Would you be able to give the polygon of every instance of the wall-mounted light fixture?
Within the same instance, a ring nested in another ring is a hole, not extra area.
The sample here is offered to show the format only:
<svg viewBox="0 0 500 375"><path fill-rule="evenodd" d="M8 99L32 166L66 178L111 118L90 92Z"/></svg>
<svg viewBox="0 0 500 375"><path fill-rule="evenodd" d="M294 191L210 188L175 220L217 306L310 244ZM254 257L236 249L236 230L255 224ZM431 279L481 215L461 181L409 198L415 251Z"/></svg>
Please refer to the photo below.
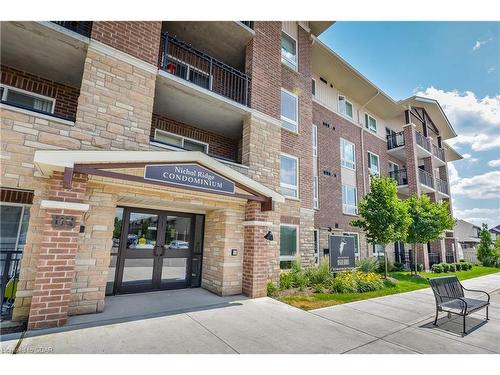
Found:
<svg viewBox="0 0 500 375"><path fill-rule="evenodd" d="M268 240L269 241L273 241L274 237L273 239L273 235L271 231L269 230L264 237L264 239Z"/></svg>

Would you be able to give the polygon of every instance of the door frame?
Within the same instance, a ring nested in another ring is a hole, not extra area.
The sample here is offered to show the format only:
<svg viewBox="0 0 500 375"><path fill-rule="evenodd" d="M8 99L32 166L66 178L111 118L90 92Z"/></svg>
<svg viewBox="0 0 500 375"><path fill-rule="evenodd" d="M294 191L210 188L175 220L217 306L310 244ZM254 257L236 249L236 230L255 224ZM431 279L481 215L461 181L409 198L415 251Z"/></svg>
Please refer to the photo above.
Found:
<svg viewBox="0 0 500 375"><path fill-rule="evenodd" d="M117 257L114 283L113 288L113 295L155 291L162 290L187 288L191 287L192 263L194 252L195 220L196 214L192 213L180 212L165 210L121 206L123 209L123 224L121 229L120 240ZM125 261L127 258L127 242L130 217L130 212L146 213L153 214L158 216L156 246L146 253L139 253L135 259L153 258L151 283L150 286L139 285L122 287L122 281ZM170 283L161 283L161 274L163 259L176 258L180 258L169 253L163 249L162 254L158 256L158 247L165 245L165 238L159 241L160 238L164 237L167 221L166 219L168 215L182 217L187 217L191 219L190 228L190 235L189 239L190 247L185 257L180 257L187 259L186 264L186 277L185 281L174 282Z"/></svg>

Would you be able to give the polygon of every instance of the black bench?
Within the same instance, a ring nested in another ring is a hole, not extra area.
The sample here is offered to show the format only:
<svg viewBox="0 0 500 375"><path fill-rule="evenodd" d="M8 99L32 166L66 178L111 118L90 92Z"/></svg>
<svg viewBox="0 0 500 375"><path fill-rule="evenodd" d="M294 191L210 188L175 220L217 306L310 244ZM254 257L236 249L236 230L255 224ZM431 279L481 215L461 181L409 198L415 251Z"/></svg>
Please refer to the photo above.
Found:
<svg viewBox="0 0 500 375"><path fill-rule="evenodd" d="M439 312L446 312L449 314L455 314L463 317L463 335L466 335L466 324L465 320L466 316L483 308L486 308L486 320L489 320L488 313L488 307L490 303L490 296L487 292L478 290L472 290L464 288L456 276L447 276L443 277L431 278L428 280L435 296L436 304L436 315L434 325L437 325L437 321ZM472 292L483 293L487 296L487 300L471 298L465 297L464 291Z"/></svg>

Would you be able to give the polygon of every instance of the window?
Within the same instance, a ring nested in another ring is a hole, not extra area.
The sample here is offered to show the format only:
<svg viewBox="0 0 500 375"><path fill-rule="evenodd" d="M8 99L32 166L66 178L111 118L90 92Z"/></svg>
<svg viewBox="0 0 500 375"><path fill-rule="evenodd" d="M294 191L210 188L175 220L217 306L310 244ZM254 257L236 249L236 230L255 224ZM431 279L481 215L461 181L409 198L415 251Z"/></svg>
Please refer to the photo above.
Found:
<svg viewBox="0 0 500 375"><path fill-rule="evenodd" d="M312 95L315 96L316 94L316 80L314 79L312 79Z"/></svg>
<svg viewBox="0 0 500 375"><path fill-rule="evenodd" d="M297 70L297 41L290 36L284 32L282 32L281 43L281 61L292 69Z"/></svg>
<svg viewBox="0 0 500 375"><path fill-rule="evenodd" d="M358 233L346 232L341 235L346 236L353 237L354 239L355 254L358 258L359 256L359 237Z"/></svg>
<svg viewBox="0 0 500 375"><path fill-rule="evenodd" d="M371 175L375 175L379 176L380 175L379 162L379 156L370 152L368 152L368 165L369 171Z"/></svg>
<svg viewBox="0 0 500 375"><path fill-rule="evenodd" d="M399 165L394 163L390 161L388 162L389 172L389 173L397 171L399 169Z"/></svg>
<svg viewBox="0 0 500 375"><path fill-rule="evenodd" d="M313 199L314 209L319 209L319 181L318 176L314 176L313 179Z"/></svg>
<svg viewBox="0 0 500 375"><path fill-rule="evenodd" d="M318 126L314 125L312 127L312 141L313 157L317 157L318 156L318 152L317 135L317 127Z"/></svg>
<svg viewBox="0 0 500 375"><path fill-rule="evenodd" d="M378 131L377 130L377 123L376 119L369 115L365 113L365 127L374 132Z"/></svg>
<svg viewBox="0 0 500 375"><path fill-rule="evenodd" d="M54 113L55 99L8 86L2 86L1 93L1 98L2 102L4 102L30 110L36 110L34 111L50 114Z"/></svg>
<svg viewBox="0 0 500 375"><path fill-rule="evenodd" d="M288 268L287 266L290 265L291 267L291 262L296 259L298 240L298 228L296 225L286 224L282 224L280 227L280 264L283 268ZM282 265L286 265L285 267Z"/></svg>
<svg viewBox="0 0 500 375"><path fill-rule="evenodd" d="M280 179L281 193L286 196L296 198L298 197L298 159L294 157L287 155L282 154L280 159L281 159Z"/></svg>
<svg viewBox="0 0 500 375"><path fill-rule="evenodd" d="M383 246L379 244L372 244L372 248L373 256L383 256L385 252L384 250L385 250Z"/></svg>
<svg viewBox="0 0 500 375"><path fill-rule="evenodd" d="M196 141L192 139L173 134L159 129L155 129L154 140L169 146L172 146L184 149L190 151L200 151L208 154L208 144L202 142Z"/></svg>
<svg viewBox="0 0 500 375"><path fill-rule="evenodd" d="M353 108L352 103L347 100L345 96L341 95L339 95L338 100L338 108L340 113L345 115L352 119L353 117Z"/></svg>
<svg viewBox="0 0 500 375"><path fill-rule="evenodd" d="M294 132L298 132L298 97L294 94L283 89L281 89L281 113L282 127Z"/></svg>
<svg viewBox="0 0 500 375"><path fill-rule="evenodd" d="M343 213L345 214L356 215L357 213L357 195L356 188L352 186L346 185L342 185L342 193Z"/></svg>
<svg viewBox="0 0 500 375"><path fill-rule="evenodd" d="M341 165L349 169L355 170L355 145L352 143L341 138L340 143L341 151L340 149L341 157Z"/></svg>

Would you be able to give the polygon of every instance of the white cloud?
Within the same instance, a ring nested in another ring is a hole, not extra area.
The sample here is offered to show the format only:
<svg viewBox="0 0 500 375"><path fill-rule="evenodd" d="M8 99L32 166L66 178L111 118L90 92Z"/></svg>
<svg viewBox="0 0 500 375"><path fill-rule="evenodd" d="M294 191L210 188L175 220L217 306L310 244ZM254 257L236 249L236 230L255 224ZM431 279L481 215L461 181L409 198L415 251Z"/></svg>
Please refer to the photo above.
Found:
<svg viewBox="0 0 500 375"><path fill-rule="evenodd" d="M480 226L484 223L488 224L489 229L490 228L500 224L500 208L471 208L473 209L454 210L455 217L461 219L462 219L477 225Z"/></svg>
<svg viewBox="0 0 500 375"><path fill-rule="evenodd" d="M493 96L487 96L483 98L477 98L474 92L445 91L435 88L431 86L422 91L417 92L417 95L432 98L439 102L453 126L458 136L446 142L452 146L469 145L475 151L483 151L496 148L500 148L500 94Z"/></svg>
<svg viewBox="0 0 500 375"><path fill-rule="evenodd" d="M473 163L475 163L479 161L479 159L477 158L472 157L472 155L468 153L466 153L462 155L464 159L468 161L468 162L472 164Z"/></svg>
<svg viewBox="0 0 500 375"><path fill-rule="evenodd" d="M459 196L465 196L471 199L479 199L483 200L488 199L495 199L500 200L500 171L493 171L467 178L460 178L455 168L456 175L452 178L451 174L452 172L450 167L450 182L452 195Z"/></svg>
<svg viewBox="0 0 500 375"><path fill-rule="evenodd" d="M479 41L478 39L472 49L474 51L478 50L479 49L484 45L489 42L492 41L493 38L488 38L490 39Z"/></svg>
<svg viewBox="0 0 500 375"><path fill-rule="evenodd" d="M488 68L487 73L490 74L494 72L495 72L496 68L496 66L491 66L493 67Z"/></svg>
<svg viewBox="0 0 500 375"><path fill-rule="evenodd" d="M499 167L500 165L500 159L495 159L497 160L490 160L488 163L489 166L492 167Z"/></svg>

